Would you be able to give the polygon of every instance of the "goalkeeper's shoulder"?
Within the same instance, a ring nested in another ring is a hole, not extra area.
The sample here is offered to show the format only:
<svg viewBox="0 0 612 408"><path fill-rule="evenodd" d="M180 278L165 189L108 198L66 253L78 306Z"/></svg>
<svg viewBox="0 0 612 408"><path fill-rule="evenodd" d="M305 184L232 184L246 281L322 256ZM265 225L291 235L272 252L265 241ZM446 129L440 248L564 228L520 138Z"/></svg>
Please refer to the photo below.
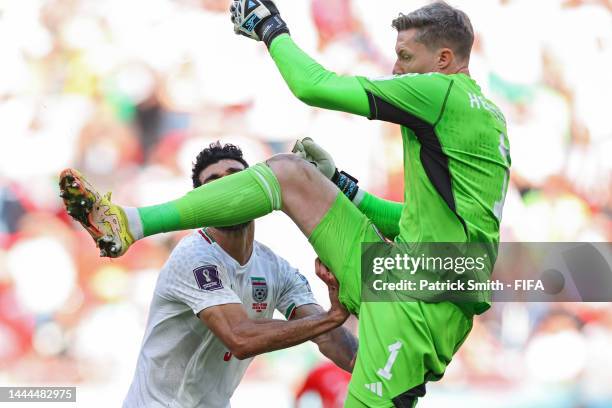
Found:
<svg viewBox="0 0 612 408"><path fill-rule="evenodd" d="M429 122L435 121L440 107L443 103L452 85L453 79L446 75L436 73L426 74L408 74L374 78L359 77L359 81L367 94L371 113L370 118L403 124L391 111L388 105L400 110L409 112Z"/></svg>
<svg viewBox="0 0 612 408"><path fill-rule="evenodd" d="M421 88L446 89L453 80L452 76L439 73L426 73L422 74L414 73L407 73L409 74L395 75L391 75L376 77L365 77L363 76L357 77L360 82L366 89L369 87L394 87L403 88L407 87L416 89Z"/></svg>

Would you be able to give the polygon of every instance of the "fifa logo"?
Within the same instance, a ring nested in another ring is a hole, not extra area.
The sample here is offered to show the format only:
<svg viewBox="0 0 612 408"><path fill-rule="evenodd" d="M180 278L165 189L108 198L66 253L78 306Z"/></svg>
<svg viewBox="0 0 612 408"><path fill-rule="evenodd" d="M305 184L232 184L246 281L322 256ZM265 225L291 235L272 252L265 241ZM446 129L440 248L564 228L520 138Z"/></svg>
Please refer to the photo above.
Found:
<svg viewBox="0 0 612 408"><path fill-rule="evenodd" d="M218 290L223 288L223 285L217 267L213 265L206 265L197 268L193 270L194 276L199 288L203 290L210 291Z"/></svg>

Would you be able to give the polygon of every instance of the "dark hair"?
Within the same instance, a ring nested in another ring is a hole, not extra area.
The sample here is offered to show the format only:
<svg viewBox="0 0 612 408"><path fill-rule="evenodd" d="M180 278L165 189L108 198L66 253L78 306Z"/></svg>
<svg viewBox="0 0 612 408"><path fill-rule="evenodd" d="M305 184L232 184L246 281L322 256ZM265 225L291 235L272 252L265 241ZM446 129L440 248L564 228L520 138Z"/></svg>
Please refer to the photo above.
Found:
<svg viewBox="0 0 612 408"><path fill-rule="evenodd" d="M440 1L422 7L406 15L401 13L391 24L398 32L414 28L418 30L415 40L421 43L431 49L439 48L445 46L451 48L460 58L469 59L474 39L474 34L472 25L466 13L449 5L444 2Z"/></svg>
<svg viewBox="0 0 612 408"><path fill-rule="evenodd" d="M221 145L219 141L212 143L198 154L192 168L192 178L194 189L202 185L199 179L199 176L202 171L210 165L214 164L224 159L229 159L237 161L243 164L247 168L249 167L248 163L243 159L243 154L240 148L232 144Z"/></svg>

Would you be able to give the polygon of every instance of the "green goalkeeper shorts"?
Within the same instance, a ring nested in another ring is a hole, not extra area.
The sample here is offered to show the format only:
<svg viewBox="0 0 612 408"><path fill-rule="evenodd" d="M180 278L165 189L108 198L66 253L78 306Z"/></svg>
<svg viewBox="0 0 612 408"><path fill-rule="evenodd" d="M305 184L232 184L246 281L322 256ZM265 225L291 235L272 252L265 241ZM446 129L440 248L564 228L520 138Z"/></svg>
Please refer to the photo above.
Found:
<svg viewBox="0 0 612 408"><path fill-rule="evenodd" d="M309 240L321 260L336 276L340 284L340 300L351 312L359 317L359 348L345 407L350 408L378 408L415 406L417 397L424 395L426 382L440 379L455 353L470 332L473 319L451 302L427 303L421 301L407 302L361 302L361 242L384 242L383 238L371 221L356 208L343 194L339 193L334 203L310 236Z"/></svg>

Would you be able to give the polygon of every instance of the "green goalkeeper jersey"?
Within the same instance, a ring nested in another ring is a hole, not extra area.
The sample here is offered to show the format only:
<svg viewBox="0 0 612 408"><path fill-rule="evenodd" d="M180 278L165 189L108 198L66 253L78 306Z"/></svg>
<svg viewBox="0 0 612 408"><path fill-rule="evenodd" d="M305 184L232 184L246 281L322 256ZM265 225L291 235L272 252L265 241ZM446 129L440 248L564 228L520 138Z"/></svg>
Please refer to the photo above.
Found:
<svg viewBox="0 0 612 408"><path fill-rule="evenodd" d="M338 75L325 69L297 47L289 35L281 35L272 42L270 52L287 84L297 97L310 105L352 113L401 125L404 150L405 202L401 211L391 211L403 204L379 201L376 206L389 208L384 214L401 214L394 224L399 226L398 231L390 231L398 242L476 242L492 244L495 249L499 240L499 228L503 204L508 182L510 159L505 120L500 110L484 96L475 81L465 74L444 75L438 73L401 75L378 79Z"/></svg>
<svg viewBox="0 0 612 408"><path fill-rule="evenodd" d="M411 74L382 79L358 79L368 95L370 118L401 124L404 153L405 201L400 220L398 240L406 242L468 242L497 243L499 239L499 226L504 198L507 187L510 161L505 121L501 111L490 101L483 96L477 83L465 74L446 75L434 73L430 74Z"/></svg>

